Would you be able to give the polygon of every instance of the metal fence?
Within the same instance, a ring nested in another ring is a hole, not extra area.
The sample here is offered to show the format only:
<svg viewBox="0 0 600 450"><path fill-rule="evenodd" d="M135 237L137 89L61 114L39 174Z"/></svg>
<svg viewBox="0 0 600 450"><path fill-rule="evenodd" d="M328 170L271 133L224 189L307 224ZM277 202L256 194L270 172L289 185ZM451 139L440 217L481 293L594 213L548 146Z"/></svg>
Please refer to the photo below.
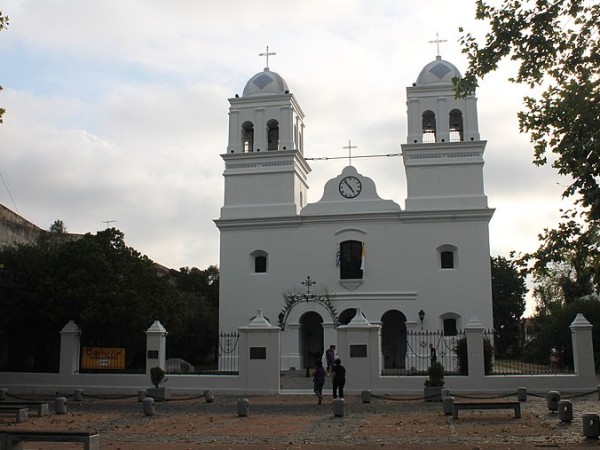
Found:
<svg viewBox="0 0 600 450"><path fill-rule="evenodd" d="M573 373L573 353L570 337L561 339L556 333L501 333L497 331L485 331L484 339L485 374L490 375L528 375ZM406 336L406 346L401 343L397 347L404 349L403 366L383 369L381 375L426 375L433 356L444 366L446 375L468 375L468 352L465 333L462 330L451 336L445 335L443 331L407 331Z"/></svg>
<svg viewBox="0 0 600 450"><path fill-rule="evenodd" d="M238 374L239 370L238 364L239 358L239 332L221 333L188 335L177 338L167 337L165 372L173 374L220 374L227 375Z"/></svg>
<svg viewBox="0 0 600 450"><path fill-rule="evenodd" d="M573 353L570 335L562 337L557 333L539 332L533 333L529 332L505 333L497 331L487 331L484 335L491 343L494 349L491 373L495 375L526 375L549 374L568 374L573 373Z"/></svg>
<svg viewBox="0 0 600 450"><path fill-rule="evenodd" d="M445 374L449 375L458 373L458 362L456 350L458 340L464 337L464 333L460 331L453 335L445 335L443 331L415 331L409 330L406 334L406 344L399 343L398 347L403 349L404 356L403 361L403 367L391 368L386 368L382 370L382 376L397 375L404 375L408 376L425 375L434 358L444 366Z"/></svg>

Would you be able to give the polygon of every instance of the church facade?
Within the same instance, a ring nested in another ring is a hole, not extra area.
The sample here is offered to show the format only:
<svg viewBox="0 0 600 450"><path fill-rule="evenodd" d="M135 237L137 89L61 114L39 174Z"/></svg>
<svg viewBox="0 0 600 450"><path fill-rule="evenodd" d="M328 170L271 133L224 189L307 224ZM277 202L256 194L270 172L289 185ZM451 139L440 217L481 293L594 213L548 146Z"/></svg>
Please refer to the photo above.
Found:
<svg viewBox="0 0 600 450"><path fill-rule="evenodd" d="M407 185L404 209L394 201L379 198L375 181L350 164L327 182L320 201L307 203L310 167L304 156L304 111L282 77L268 68L249 79L241 96L229 99L229 140L224 159L224 203L216 223L220 231L220 331L229 332L249 323L259 308L272 324L281 327L281 369L310 367L329 345L336 344L336 328L348 323L357 313L381 328L381 358L383 368L410 368L410 351L405 344L409 330L443 330L444 335L453 336L476 316L485 328L493 328L488 224L493 214L484 191L483 156L486 143L479 136L475 95L455 100L451 78L462 76L454 65L438 57L425 66L407 92L408 134L402 152Z"/></svg>

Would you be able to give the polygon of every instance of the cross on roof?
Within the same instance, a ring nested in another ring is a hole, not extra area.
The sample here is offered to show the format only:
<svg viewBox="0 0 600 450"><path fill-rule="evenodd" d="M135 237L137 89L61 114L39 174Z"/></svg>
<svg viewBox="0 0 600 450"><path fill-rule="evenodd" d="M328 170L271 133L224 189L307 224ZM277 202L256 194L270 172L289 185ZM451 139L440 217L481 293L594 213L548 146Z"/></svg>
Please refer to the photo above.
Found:
<svg viewBox="0 0 600 450"><path fill-rule="evenodd" d="M349 157L348 155L349 160L349 164L351 167L351 152L353 148L357 148L357 146L352 146L351 144L351 140L349 140L348 146L344 146L341 148L348 149Z"/></svg>
<svg viewBox="0 0 600 450"><path fill-rule="evenodd" d="M266 63L265 70L269 70L269 57L270 55L274 55L278 54L274 52L269 52L269 47L267 44L266 48L266 52L262 53L259 53L259 56L265 56L266 58Z"/></svg>
<svg viewBox="0 0 600 450"><path fill-rule="evenodd" d="M439 38L439 34L437 32L436 35L436 39L431 41L427 41L430 43L435 43L437 48L437 56L440 56L440 43L444 43L448 41L447 40L443 40Z"/></svg>

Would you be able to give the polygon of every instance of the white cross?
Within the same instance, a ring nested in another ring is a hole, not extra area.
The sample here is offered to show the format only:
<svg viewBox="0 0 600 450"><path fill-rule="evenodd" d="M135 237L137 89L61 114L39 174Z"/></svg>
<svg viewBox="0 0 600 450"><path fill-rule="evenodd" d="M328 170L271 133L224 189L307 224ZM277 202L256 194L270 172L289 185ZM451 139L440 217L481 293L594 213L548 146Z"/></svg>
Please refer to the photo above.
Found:
<svg viewBox="0 0 600 450"><path fill-rule="evenodd" d="M265 70L269 70L269 56L272 55L276 55L276 53L274 52L269 52L269 47L267 44L266 48L266 52L262 53L259 53L259 56L266 56L266 65Z"/></svg>
<svg viewBox="0 0 600 450"><path fill-rule="evenodd" d="M430 43L435 43L437 48L437 56L440 56L440 45L438 44L443 43L448 41L439 39L439 35L440 34L436 33L436 39L431 41L427 41Z"/></svg>

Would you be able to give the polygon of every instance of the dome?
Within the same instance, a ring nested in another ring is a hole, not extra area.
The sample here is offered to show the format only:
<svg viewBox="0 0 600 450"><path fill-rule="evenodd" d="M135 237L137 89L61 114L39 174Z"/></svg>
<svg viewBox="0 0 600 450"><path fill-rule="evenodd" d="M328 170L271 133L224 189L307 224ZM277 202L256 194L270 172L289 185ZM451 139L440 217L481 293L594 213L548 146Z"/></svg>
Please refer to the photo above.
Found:
<svg viewBox="0 0 600 450"><path fill-rule="evenodd" d="M243 91L242 97L248 97L266 95L277 95L289 93L289 89L286 82L280 75L266 68L263 72L258 73L251 78L247 83Z"/></svg>
<svg viewBox="0 0 600 450"><path fill-rule="evenodd" d="M416 86L437 85L442 85L452 84L452 78L456 77L458 78L462 78L462 76L456 67L452 64L441 59L441 56L437 56L435 60L426 65L422 70L419 75L416 82Z"/></svg>

